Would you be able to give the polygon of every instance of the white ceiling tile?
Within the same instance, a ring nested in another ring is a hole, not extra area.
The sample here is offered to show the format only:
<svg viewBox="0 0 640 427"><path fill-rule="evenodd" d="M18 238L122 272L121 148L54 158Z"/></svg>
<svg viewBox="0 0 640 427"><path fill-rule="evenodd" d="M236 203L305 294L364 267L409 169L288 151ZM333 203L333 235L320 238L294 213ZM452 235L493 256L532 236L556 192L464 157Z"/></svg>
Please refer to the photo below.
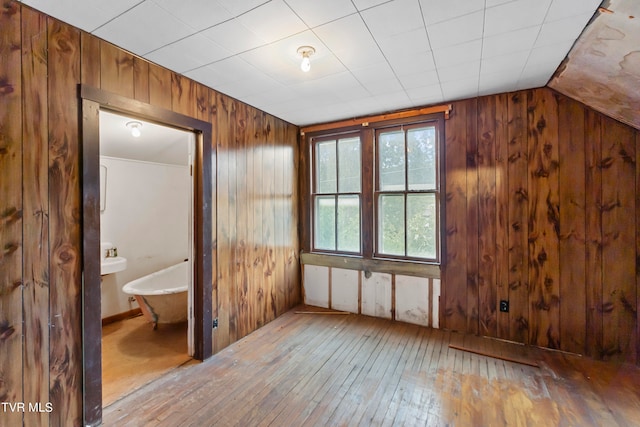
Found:
<svg viewBox="0 0 640 427"><path fill-rule="evenodd" d="M478 86L478 77L469 79L454 81L441 84L444 99L447 101L469 98L477 96Z"/></svg>
<svg viewBox="0 0 640 427"><path fill-rule="evenodd" d="M379 62L384 60L382 53L363 22L358 15L352 15L316 28L314 31L325 45L334 53L347 68L353 68L362 67Z"/></svg>
<svg viewBox="0 0 640 427"><path fill-rule="evenodd" d="M427 73L435 69L435 66L432 52L416 52L415 54L411 54L389 58L389 60L391 67L397 76L413 75L417 73Z"/></svg>
<svg viewBox="0 0 640 427"><path fill-rule="evenodd" d="M578 37L587 23L591 18L592 14L590 13L580 15L571 17L550 22L545 22L542 27L535 44L535 47L537 47L554 44L570 40L573 41Z"/></svg>
<svg viewBox="0 0 640 427"><path fill-rule="evenodd" d="M237 54L261 46L266 43L252 31L240 23L238 20L234 19L215 26L200 33L202 35L210 39L233 54Z"/></svg>
<svg viewBox="0 0 640 427"><path fill-rule="evenodd" d="M441 83L449 82L459 80L464 80L472 78L477 78L480 72L480 60L471 62L460 64L450 67L442 67L438 69L438 73L439 79Z"/></svg>
<svg viewBox="0 0 640 427"><path fill-rule="evenodd" d="M113 0L108 2L97 0L87 0L83 1L71 0L23 0L22 3L28 5L62 21L89 32L93 31L100 26L140 3L140 0Z"/></svg>
<svg viewBox="0 0 640 427"><path fill-rule="evenodd" d="M238 56L234 56L187 72L185 75L210 87L216 89L220 86L233 82L252 78L255 73L254 67L247 63Z"/></svg>
<svg viewBox="0 0 640 427"><path fill-rule="evenodd" d="M380 80L362 83L370 95L376 96L394 93L403 92L404 90L402 86L398 80L394 79L384 79Z"/></svg>
<svg viewBox="0 0 640 427"><path fill-rule="evenodd" d="M494 7L499 5L515 1L517 0L486 0L486 8Z"/></svg>
<svg viewBox="0 0 640 427"><path fill-rule="evenodd" d="M238 16L247 12L265 3L270 0L218 0L218 2L234 16Z"/></svg>
<svg viewBox="0 0 640 427"><path fill-rule="evenodd" d="M431 51L429 40L425 29L424 27L419 29L408 32L401 33L386 37L379 37L375 39L386 58L392 60L398 56L404 56Z"/></svg>
<svg viewBox="0 0 640 427"><path fill-rule="evenodd" d="M471 13L483 10L485 6L485 0L449 0L444 3L440 0L420 0L420 3L425 21L427 25L449 20Z"/></svg>
<svg viewBox="0 0 640 427"><path fill-rule="evenodd" d="M400 81L405 90L410 91L416 88L434 85L439 85L438 71L434 70L430 70L409 75L399 76Z"/></svg>
<svg viewBox="0 0 640 427"><path fill-rule="evenodd" d="M496 74L497 73L501 75L503 79L507 81L517 79L528 60L529 55L529 51L521 51L504 55L483 59L481 63L481 76L483 75Z"/></svg>
<svg viewBox="0 0 640 427"><path fill-rule="evenodd" d="M376 38L390 37L398 34L410 32L419 29L424 29L423 21L418 3L414 0L396 0L396 1L385 3L362 12L361 14L368 28L374 36Z"/></svg>
<svg viewBox="0 0 640 427"><path fill-rule="evenodd" d="M281 102L294 100L299 96L291 87L275 82L267 88L262 88L254 93L248 95L243 98L245 102L258 108L264 109L268 106L273 104L275 99Z"/></svg>
<svg viewBox="0 0 640 427"><path fill-rule="evenodd" d="M94 34L134 53L142 55L177 40L192 34L194 30L151 1L146 1L97 29Z"/></svg>
<svg viewBox="0 0 640 427"><path fill-rule="evenodd" d="M219 91L238 99L242 99L243 97L260 91L266 88L275 86L277 83L267 76L259 72L255 72L248 78L234 81L218 87Z"/></svg>
<svg viewBox="0 0 640 427"><path fill-rule="evenodd" d="M230 56L229 52L209 39L198 34L195 34L174 43L165 46L144 56L151 61L181 73L200 67L207 64Z"/></svg>
<svg viewBox="0 0 640 427"><path fill-rule="evenodd" d="M541 26L534 26L484 38L483 43L482 54L483 58L488 58L507 54L520 51L527 51L533 47L540 30Z"/></svg>
<svg viewBox="0 0 640 427"><path fill-rule="evenodd" d="M297 0L284 0L307 25L312 28L332 21L352 14L358 13L352 2L346 2L343 0L327 0L319 1Z"/></svg>
<svg viewBox="0 0 640 427"><path fill-rule="evenodd" d="M433 52L436 65L438 68L451 66L465 63L481 59L482 45L482 40L476 40L471 42L461 44L442 49L434 50Z"/></svg>
<svg viewBox="0 0 640 427"><path fill-rule="evenodd" d="M406 106L412 102L406 92L401 90L401 91L394 92L376 96L375 97L378 101L379 111L392 111L400 109Z"/></svg>
<svg viewBox="0 0 640 427"><path fill-rule="evenodd" d="M540 47L532 49L527 62L527 67L536 66L539 64L555 64L554 69L562 62L573 45L573 41L565 41L552 45Z"/></svg>
<svg viewBox="0 0 640 427"><path fill-rule="evenodd" d="M359 11L362 11L372 7L378 6L378 5L392 1L393 0L352 0L355 5Z"/></svg>
<svg viewBox="0 0 640 427"><path fill-rule="evenodd" d="M234 18L232 14L216 0L191 0L187 1L181 0L154 0L158 5L179 19L186 24L198 31L208 28L225 21Z"/></svg>
<svg viewBox="0 0 640 427"><path fill-rule="evenodd" d="M516 84L512 77L514 76L505 77L505 75L500 73L484 75L480 75L479 90L478 95L481 96L499 93L510 92L515 90Z"/></svg>
<svg viewBox="0 0 640 427"><path fill-rule="evenodd" d="M283 0L272 0L238 17L238 21L253 32L265 42L270 43L281 39L291 35L309 29L302 20L285 4Z"/></svg>
<svg viewBox="0 0 640 427"><path fill-rule="evenodd" d="M527 27L541 25L543 22L550 5L551 0L519 0L495 7L487 9L485 13L485 36L489 36L503 33Z"/></svg>
<svg viewBox="0 0 640 427"><path fill-rule="evenodd" d="M349 101L356 98L366 97L370 95L361 84L350 72L346 71L342 73L336 74L312 81L314 91L333 93L338 100Z"/></svg>
<svg viewBox="0 0 640 427"><path fill-rule="evenodd" d="M382 61L375 64L372 64L365 67L351 69L351 72L360 83L368 84L374 81L395 79L395 74L387 62Z"/></svg>
<svg viewBox="0 0 640 427"><path fill-rule="evenodd" d="M542 87L546 86L548 82L552 76L554 72L540 69L542 70L535 71L530 71L522 75L518 81L516 85L515 90L522 90L526 89Z"/></svg>
<svg viewBox="0 0 640 427"><path fill-rule="evenodd" d="M479 39L483 36L484 26L484 11L479 11L446 21L428 25L427 30L431 46L434 50L474 40Z"/></svg>
<svg viewBox="0 0 640 427"><path fill-rule="evenodd" d="M407 92L407 93L414 105L426 105L443 101L442 89L440 84L433 85L425 86L415 88Z"/></svg>
<svg viewBox="0 0 640 427"><path fill-rule="evenodd" d="M603 0L553 0L546 18L547 21L551 21L586 13L593 15L602 1Z"/></svg>

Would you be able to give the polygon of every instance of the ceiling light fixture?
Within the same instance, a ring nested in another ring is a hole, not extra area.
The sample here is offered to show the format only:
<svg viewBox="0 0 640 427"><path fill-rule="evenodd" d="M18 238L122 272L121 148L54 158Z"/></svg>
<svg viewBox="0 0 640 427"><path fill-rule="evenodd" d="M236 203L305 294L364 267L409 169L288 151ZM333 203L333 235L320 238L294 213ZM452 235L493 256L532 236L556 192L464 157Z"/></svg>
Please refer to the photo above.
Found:
<svg viewBox="0 0 640 427"><path fill-rule="evenodd" d="M303 72L307 72L311 69L310 56L315 53L315 49L311 46L302 46L297 49L297 53L302 56L302 61L300 67Z"/></svg>
<svg viewBox="0 0 640 427"><path fill-rule="evenodd" d="M126 127L130 129L131 133L132 136L136 138L140 137L141 133L140 127L141 129L142 125L143 124L137 121L131 121L126 123Z"/></svg>

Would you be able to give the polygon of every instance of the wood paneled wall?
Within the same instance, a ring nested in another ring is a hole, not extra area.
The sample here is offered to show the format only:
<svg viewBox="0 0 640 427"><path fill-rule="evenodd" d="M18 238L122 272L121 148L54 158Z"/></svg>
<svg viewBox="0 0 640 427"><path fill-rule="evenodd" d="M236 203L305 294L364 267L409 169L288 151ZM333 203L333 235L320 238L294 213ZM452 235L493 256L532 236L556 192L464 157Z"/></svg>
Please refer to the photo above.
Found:
<svg viewBox="0 0 640 427"><path fill-rule="evenodd" d="M538 89L454 102L451 119L446 122L446 263L443 280L442 325L446 328L583 354L598 358L638 362L638 333L637 310L639 305L640 257L640 132L605 116L549 89ZM499 300L510 301L509 313L499 312Z"/></svg>
<svg viewBox="0 0 640 427"><path fill-rule="evenodd" d="M81 144L79 140L79 84L85 84L213 123L213 214L213 316L219 318L219 327L213 330L214 353L300 303L298 244L297 128L285 122L135 56L79 30L12 1L4 1L0 12L0 402L51 403L52 412L0 411L0 425L82 426L81 257Z"/></svg>

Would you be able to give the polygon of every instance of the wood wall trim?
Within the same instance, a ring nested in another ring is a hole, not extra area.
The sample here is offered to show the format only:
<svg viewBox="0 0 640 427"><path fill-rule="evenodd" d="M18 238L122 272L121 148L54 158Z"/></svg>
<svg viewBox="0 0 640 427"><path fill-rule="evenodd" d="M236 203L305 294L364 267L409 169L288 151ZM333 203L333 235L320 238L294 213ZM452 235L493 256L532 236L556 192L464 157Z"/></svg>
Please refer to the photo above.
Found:
<svg viewBox="0 0 640 427"><path fill-rule="evenodd" d="M312 265L353 270L364 271L430 278L440 278L440 269L439 265L411 262L406 262L378 259L367 259L352 257L347 257L336 255L332 255L312 253L302 253L300 257L301 264L305 264Z"/></svg>
<svg viewBox="0 0 640 427"><path fill-rule="evenodd" d="M101 323L103 327L106 325L120 321L128 319L142 315L142 311L141 308L136 308L127 311L103 318Z"/></svg>
<svg viewBox="0 0 640 427"><path fill-rule="evenodd" d="M424 115L439 113L444 113L445 119L449 119L449 114L452 109L452 104L435 106L384 114L368 116L364 117L344 120L307 126L300 129L300 135L304 135L307 133L353 126L360 126L365 127L372 123L414 117Z"/></svg>

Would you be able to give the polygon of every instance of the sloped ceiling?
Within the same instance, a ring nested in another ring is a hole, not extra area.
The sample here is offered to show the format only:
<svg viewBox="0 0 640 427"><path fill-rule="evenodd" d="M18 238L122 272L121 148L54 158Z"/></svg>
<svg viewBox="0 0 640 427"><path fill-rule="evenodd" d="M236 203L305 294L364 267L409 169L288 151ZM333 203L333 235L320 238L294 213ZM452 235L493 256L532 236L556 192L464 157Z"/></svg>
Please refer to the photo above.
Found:
<svg viewBox="0 0 640 427"><path fill-rule="evenodd" d="M611 0L603 3L600 12L586 29L569 54L565 64L561 67L548 85L560 92L633 127L640 129L640 0Z"/></svg>
<svg viewBox="0 0 640 427"><path fill-rule="evenodd" d="M93 34L131 52L299 126L446 102L454 100L546 85L596 11L601 0L154 0L21 0L25 4ZM308 44L316 48L310 73L301 72L297 47Z"/></svg>

